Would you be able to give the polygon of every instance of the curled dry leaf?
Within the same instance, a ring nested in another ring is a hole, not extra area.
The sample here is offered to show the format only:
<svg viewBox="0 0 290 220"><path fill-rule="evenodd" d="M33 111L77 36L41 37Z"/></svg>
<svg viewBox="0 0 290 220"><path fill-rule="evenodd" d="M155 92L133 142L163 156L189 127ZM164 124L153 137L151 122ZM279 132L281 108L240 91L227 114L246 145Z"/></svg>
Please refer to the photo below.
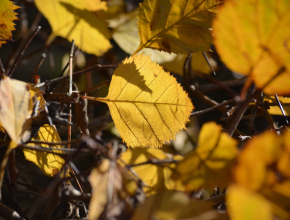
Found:
<svg viewBox="0 0 290 220"><path fill-rule="evenodd" d="M159 149L155 149L149 148L145 149L141 148L135 149L127 149L127 151L121 154L121 158L120 164L124 165L123 162L128 166L132 166L131 168L146 185L143 189L147 196L166 189L171 190L176 190L183 191L184 187L180 180L172 180L171 177L173 173L172 170L176 167L175 163L184 157L178 155L174 156L163 151ZM158 163L158 161L166 161L167 159L168 163ZM137 165L144 163L152 161L152 163L142 164L144 165ZM153 163L156 162L156 164Z"/></svg>
<svg viewBox="0 0 290 220"><path fill-rule="evenodd" d="M175 170L178 174L176 176L182 180L185 185L187 189L194 190L200 189L204 186L210 188L212 188L217 185L221 187L227 186L231 181L231 167L238 153L237 142L233 139L226 133L222 131L220 126L213 122L203 124L200 134L199 139L199 145L197 149L187 154L184 159L179 162Z"/></svg>
<svg viewBox="0 0 290 220"><path fill-rule="evenodd" d="M116 215L124 217L120 219L129 219L131 212L126 213L130 207L129 196L134 195L137 188L137 184L133 179L129 179L124 171L115 161L111 161L108 159L103 159L100 165L93 169L89 177L89 181L91 185L92 189L92 194L91 201L89 205L89 219L94 220L98 219L103 212L107 205L106 216ZM110 211L110 204L112 204L114 210Z"/></svg>
<svg viewBox="0 0 290 220"><path fill-rule="evenodd" d="M91 98L91 99L107 103L110 109L111 114L115 124L123 140L131 147L160 147L164 142L174 138L176 133L181 129L185 129L185 124L189 119L190 114L193 109L193 106L187 94L173 76L163 70L159 65L151 62L150 57L142 55L134 55L124 61L118 67L114 73L110 86L107 98Z"/></svg>
<svg viewBox="0 0 290 220"><path fill-rule="evenodd" d="M12 31L15 30L13 21L16 20L18 20L19 19L15 16L18 14L13 11L19 8L19 7L15 5L9 0L1 0L0 3L0 39L7 39L10 40L12 39ZM1 40L0 43L0 48L2 44L7 43L7 41L3 41Z"/></svg>
<svg viewBox="0 0 290 220"><path fill-rule="evenodd" d="M268 94L278 94L282 95L290 93L290 49L290 29L288 28L290 24L290 2L286 0L280 1L256 0L244 0L242 1L226 1L213 24L214 38L214 42L217 50L223 61L228 67L234 71L250 76L258 87Z"/></svg>
<svg viewBox="0 0 290 220"><path fill-rule="evenodd" d="M107 28L105 12L107 9L106 2L99 0L92 1L90 0L77 0L73 1L69 0L53 0L49 1L35 0L35 3L40 12L47 18L52 28L53 32L49 38L47 44L50 44L53 39L57 36L60 36L70 41L75 40L75 44L83 51L98 56L102 55L112 47L108 39L112 36Z"/></svg>
<svg viewBox="0 0 290 220"><path fill-rule="evenodd" d="M168 0L164 1L146 0L141 5L138 17L139 20L138 25L140 40L140 45L136 52L138 52L144 48L151 48L161 50L170 53L179 53L186 54L201 51L205 51L209 50L212 41L210 29L212 20L216 14L218 5L223 1L219 0Z"/></svg>

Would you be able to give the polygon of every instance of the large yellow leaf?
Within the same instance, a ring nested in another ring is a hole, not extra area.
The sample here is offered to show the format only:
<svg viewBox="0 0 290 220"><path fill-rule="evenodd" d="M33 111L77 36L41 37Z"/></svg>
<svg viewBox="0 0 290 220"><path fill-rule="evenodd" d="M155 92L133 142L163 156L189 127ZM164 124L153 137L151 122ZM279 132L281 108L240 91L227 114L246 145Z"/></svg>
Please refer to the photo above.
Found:
<svg viewBox="0 0 290 220"><path fill-rule="evenodd" d="M205 51L209 50L211 42L212 42L210 28L212 19L216 16L217 6L223 1L219 0L166 0L162 1L154 0L146 0L141 5L138 17L139 21L138 25L140 40L140 45L136 52L138 52L144 48L151 48L169 52L187 54L192 52Z"/></svg>
<svg viewBox="0 0 290 220"><path fill-rule="evenodd" d="M272 218L271 206L270 204L264 197L257 193L253 192L250 191L240 186L236 185L231 185L233 186L230 186L227 192L227 205L229 214L231 218L231 220L258 220L256 219L271 220Z"/></svg>
<svg viewBox="0 0 290 220"><path fill-rule="evenodd" d="M25 156L27 160L31 161L38 166L43 173L47 176L53 177L59 173L65 161L63 158L58 155L57 155L52 152L59 153L63 153L59 150L56 149L61 147L60 145L55 145L56 150L55 148L51 153L39 151L28 149L24 149L23 151ZM37 137L33 139L35 140L39 140L49 142L61 142L61 140L55 127L53 126L48 125L44 125L39 129ZM43 144L39 145L44 148L49 147L49 145ZM30 146L34 146L37 144L31 144L28 145Z"/></svg>
<svg viewBox="0 0 290 220"><path fill-rule="evenodd" d="M184 186L182 184L179 180L175 181L170 178L173 173L172 171L175 167L175 163L164 163L160 164L147 164L135 166L131 168L135 171L140 178L147 186L142 188L147 195L153 194L157 192L165 189L172 190L177 190L181 191L184 190ZM141 148L135 149L129 149L125 152L121 154L121 158L122 162L119 163L125 162L125 164L130 166L147 162L150 160L158 161L167 160L174 160L178 161L182 159L182 157L178 155L174 156L163 151L159 149L155 149L149 148L145 149Z"/></svg>
<svg viewBox="0 0 290 220"><path fill-rule="evenodd" d="M202 127L199 138L199 145L197 149L187 154L184 159L179 162L175 170L180 178L189 190L197 190L204 186L209 187L213 187L217 185L221 187L225 186L230 183L231 179L231 165L233 164L234 160L238 153L237 144L235 140L230 137L227 133L221 131L221 127L213 122L209 122L211 123L207 123Z"/></svg>
<svg viewBox="0 0 290 220"><path fill-rule="evenodd" d="M191 219L205 219L209 220L216 219L218 215L217 211L213 210L211 202L189 200L191 199L185 194L181 192L168 191L164 191L152 196L145 199L144 203L138 206L131 220L141 220L158 219L162 220Z"/></svg>
<svg viewBox="0 0 290 220"><path fill-rule="evenodd" d="M159 65L151 62L150 57L141 55L134 55L123 61L119 66L114 73L109 90L109 95L105 98L93 98L91 99L107 103L110 109L111 114L117 128L121 136L128 146L135 147L160 147L164 142L174 138L176 133L181 129L185 129L185 125L193 108L191 101L173 76L163 70Z"/></svg>
<svg viewBox="0 0 290 220"><path fill-rule="evenodd" d="M85 52L99 56L103 55L111 46L108 39L111 35L107 28L107 24L105 21L105 12L107 9L106 2L99 0L73 0L75 1L67 0L53 0L47 1L39 0L35 0L35 4L40 11L48 20L52 28L53 32L47 43L49 44L56 36L60 36L70 41L74 39L77 46Z"/></svg>
<svg viewBox="0 0 290 220"><path fill-rule="evenodd" d="M290 93L290 54L289 49L290 37L290 29L288 28L290 24L290 1L286 0L277 1L261 0L244 0L242 1L226 1L224 5L221 9L213 25L215 40L215 45L224 63L231 69L235 71L251 77L259 88L265 87L264 90L267 94L273 94L277 93L282 95Z"/></svg>
<svg viewBox="0 0 290 220"><path fill-rule="evenodd" d="M11 21L18 20L14 11L15 10L19 8L19 7L13 4L14 3L8 0L1 0L0 3L0 39L9 39L9 41L12 37L12 35L11 31L15 30L14 26L15 24ZM0 41L0 48L1 46L1 45L7 42L8 41Z"/></svg>

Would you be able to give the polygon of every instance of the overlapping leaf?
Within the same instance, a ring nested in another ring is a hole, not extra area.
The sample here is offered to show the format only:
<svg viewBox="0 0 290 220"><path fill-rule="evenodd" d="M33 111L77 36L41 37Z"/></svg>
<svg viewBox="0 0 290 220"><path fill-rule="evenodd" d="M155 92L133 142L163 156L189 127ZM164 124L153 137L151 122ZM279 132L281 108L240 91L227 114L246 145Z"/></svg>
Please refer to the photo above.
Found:
<svg viewBox="0 0 290 220"><path fill-rule="evenodd" d="M146 0L141 5L138 17L139 21L138 25L140 40L140 45L136 52L138 52L144 48L151 48L161 50L170 53L179 53L186 54L201 51L206 51L210 49L210 45L212 41L210 29L212 20L215 16L218 6L223 1L219 0L170 0L162 1L150 0Z"/></svg>
<svg viewBox="0 0 290 220"><path fill-rule="evenodd" d="M166 72L158 65L151 62L150 57L142 55L134 55L125 60L119 66L114 73L109 90L109 95L105 98L91 98L95 100L105 102L109 106L112 117L119 132L123 140L131 147L144 147L148 146L155 147L160 147L164 142L174 138L176 133L181 129L185 129L185 125L193 108L191 101L181 87L176 81L176 79Z"/></svg>
<svg viewBox="0 0 290 220"><path fill-rule="evenodd" d="M229 214L231 218L231 220L257 220L255 219L271 220L272 218L271 206L269 202L262 196L259 194L246 189L240 186L236 185L233 185L228 189L227 194L227 205Z"/></svg>
<svg viewBox="0 0 290 220"><path fill-rule="evenodd" d="M57 149L62 147L59 145L52 145L52 146L45 144L40 144L40 146L44 148L51 147L55 148L55 150L52 150L51 153L40 151L29 149L24 149L23 151L26 159L32 162L39 167L42 172L47 176L52 177L56 175L60 172L65 161L62 157L54 153L63 153ZM53 143L61 142L61 139L54 125L44 124L39 130L36 138L32 138L35 140L39 140L45 142L55 142ZM39 88L30 89L30 98L36 98L39 102L39 106L42 110L44 107L45 101L43 97L39 92ZM32 113L33 105L32 100L30 103L30 110ZM28 146L34 146L37 144L31 144Z"/></svg>
<svg viewBox="0 0 290 220"><path fill-rule="evenodd" d="M281 95L290 93L290 61L290 54L289 49L290 37L290 32L289 28L290 22L290 2L286 0L279 1L257 0L245 0L243 1L227 1L221 9L214 23L213 27L215 39L215 45L224 63L231 69L242 74L250 76L258 87L263 89L266 93L271 94L277 93Z"/></svg>
<svg viewBox="0 0 290 220"><path fill-rule="evenodd" d="M136 10L132 12L127 14L121 14L117 17L109 21L109 26L115 29L112 36L115 41L126 53L130 54L130 55L134 53L138 47L140 43L140 41L138 33L138 28L137 24L138 20L137 18L138 10ZM165 62L169 62L175 59L177 55L175 54L169 54L165 52L161 51L154 50L149 48L146 48L141 51L146 55L151 55L151 60L156 62L160 64Z"/></svg>
<svg viewBox="0 0 290 220"><path fill-rule="evenodd" d="M54 145L55 148L57 148L50 153L28 149L24 149L23 151L25 156L27 160L31 161L38 166L43 173L47 176L48 176L52 177L56 175L61 171L62 167L65 162L63 158L58 155L54 154L55 153L63 153L59 150L56 149L62 147L59 145ZM49 125L45 125L40 128L40 129L37 136L34 140L38 140L48 142L61 142L61 140L55 127ZM49 145L43 144L39 145L44 148L49 147ZM35 144L29 144L29 146L35 146Z"/></svg>
<svg viewBox="0 0 290 220"><path fill-rule="evenodd" d="M77 0L73 1L67 0L54 0L48 1L36 0L35 2L37 7L40 11L48 20L52 28L53 33L48 40L48 44L58 35L71 41L74 39L77 46L85 52L99 56L103 55L111 46L109 40L111 34L107 28L107 24L105 21L105 12L107 9L106 2L99 0L92 1L90 0Z"/></svg>
<svg viewBox="0 0 290 220"><path fill-rule="evenodd" d="M145 149L139 148L137 149L129 149L125 152L121 154L121 159L120 164L123 164L124 161L126 165L131 166L138 176L147 186L143 188L144 192L148 195L153 194L157 192L165 189L172 190L177 190L181 191L184 190L184 186L182 184L179 180L171 180L172 171L175 167L176 162L182 159L182 157L177 155L175 156L168 154L163 151L159 149ZM152 161L152 163L144 164L143 163L149 162ZM157 162L161 162L164 161L164 163L160 164ZM144 165L138 165L142 163Z"/></svg>
<svg viewBox="0 0 290 220"><path fill-rule="evenodd" d="M12 31L15 30L13 21L18 19L14 10L18 9L19 7L15 5L9 0L1 0L0 3L0 39L2 39L0 42L0 48L1 46L1 45L7 42L2 40L5 39L11 40L12 38Z"/></svg>
<svg viewBox="0 0 290 220"><path fill-rule="evenodd" d="M210 202L190 200L188 196L181 192L168 191L164 191L150 197L147 197L143 204L139 205L132 218L132 220L145 220L154 219L167 220L176 219L174 220L181 219L207 219L209 220L218 219L218 213L212 209L212 205Z"/></svg>
<svg viewBox="0 0 290 220"><path fill-rule="evenodd" d="M283 115L283 114L274 96L266 96L263 101L264 101L265 105L269 107L268 112L273 115ZM278 96L279 100L282 105L286 116L290 116L290 98L286 97Z"/></svg>
<svg viewBox="0 0 290 220"><path fill-rule="evenodd" d="M178 174L179 178L181 179L188 189L197 190L204 186L207 187L213 187L217 185L221 187L225 186L230 183L231 179L231 166L238 152L236 145L236 141L229 136L228 134L221 131L221 126L220 126L212 122L204 125L200 133L199 140L199 145L197 149L187 154L184 159L179 162L175 170Z"/></svg>

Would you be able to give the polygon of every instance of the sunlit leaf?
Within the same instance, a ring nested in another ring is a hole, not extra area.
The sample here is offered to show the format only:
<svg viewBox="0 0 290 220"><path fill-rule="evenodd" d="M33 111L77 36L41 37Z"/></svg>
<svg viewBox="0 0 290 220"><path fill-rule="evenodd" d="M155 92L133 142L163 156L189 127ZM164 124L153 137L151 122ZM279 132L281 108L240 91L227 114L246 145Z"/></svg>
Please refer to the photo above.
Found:
<svg viewBox="0 0 290 220"><path fill-rule="evenodd" d="M231 185L233 186L230 186L227 192L227 205L229 214L231 218L231 220L258 220L256 219L271 220L272 218L271 206L270 204L264 197L257 193L253 192L250 191L240 186L236 185Z"/></svg>
<svg viewBox="0 0 290 220"><path fill-rule="evenodd" d="M175 170L178 174L179 178L181 179L188 189L197 190L204 186L207 187L213 187L217 185L221 187L225 186L230 183L231 179L231 165L233 164L234 160L238 153L236 141L230 137L227 133L221 131L221 126L218 125L212 122L203 125L200 133L199 140L199 145L197 149L187 154L184 159L179 162Z"/></svg>
<svg viewBox="0 0 290 220"><path fill-rule="evenodd" d="M138 52L146 47L161 50L170 53L179 53L186 54L201 51L206 51L210 49L210 45L212 41L210 29L212 19L215 17L218 5L223 1L219 0L168 0L164 1L146 0L141 5L138 17L139 20L138 25L140 40L140 45L136 52Z"/></svg>
<svg viewBox="0 0 290 220"><path fill-rule="evenodd" d="M185 129L185 125L193 108L191 101L173 76L166 72L158 65L151 62L150 57L141 55L134 55L123 61L116 70L113 75L109 90L109 95L105 98L90 98L98 101L105 102L109 106L112 117L121 136L128 146L134 147L143 146L160 147L164 142L174 138L176 133L181 129Z"/></svg>
<svg viewBox="0 0 290 220"><path fill-rule="evenodd" d="M290 37L290 29L288 28L290 24L290 1L286 0L279 1L257 0L244 0L242 1L226 1L224 5L221 9L213 25L215 40L215 46L224 63L232 70L249 76L253 79L258 88L262 88L268 94L273 94L277 93L281 95L290 93L290 54L289 49Z"/></svg>
<svg viewBox="0 0 290 220"><path fill-rule="evenodd" d="M261 189L264 185L269 185L276 181L273 172L275 171L271 167L277 163L278 159L281 155L282 151L281 147L282 139L277 136L272 132L267 132L259 136L254 137L249 141L240 154L238 158L238 163L234 171L235 179L237 183L252 190L257 190Z"/></svg>
<svg viewBox="0 0 290 220"><path fill-rule="evenodd" d="M138 206L131 220L141 220L158 219L162 220L185 219L205 219L209 220L218 218L218 213L214 210L212 210L212 205L210 202L189 200L191 199L185 194L181 192L165 191L146 198L144 203Z"/></svg>
<svg viewBox="0 0 290 220"><path fill-rule="evenodd" d="M39 151L28 149L24 149L23 151L25 156L27 160L31 161L38 166L43 173L47 176L53 177L59 173L62 167L65 162L63 158L60 156L53 153L53 152L58 153L62 153L62 151L56 149L62 147L59 145L54 145L55 149L50 153ZM61 142L61 140L55 127L49 125L45 125L40 128L40 129L37 136L34 140L38 140L48 142ZM40 144L44 148L49 147L51 146L45 144ZM37 144L31 144L28 145L30 146L34 146Z"/></svg>
<svg viewBox="0 0 290 220"><path fill-rule="evenodd" d="M26 120L29 108L29 98L30 96L29 91L27 88L27 83L6 77L5 79L0 81L0 122L2 126L7 132L12 140L16 143L19 143L21 134L23 133L25 129L23 126Z"/></svg>
<svg viewBox="0 0 290 220"><path fill-rule="evenodd" d="M181 191L184 190L184 186L182 184L179 180L175 181L170 178L173 173L172 171L175 167L175 163L184 157L178 155L174 156L163 151L159 149L153 149L149 148L145 149L141 148L137 148L135 149L129 149L125 152L121 154L121 158L120 164L123 164L124 161L126 165L131 166L138 176L147 186L142 188L147 195L153 194L157 192L165 189L172 190L177 190ZM158 161L167 161L173 161L170 163L166 163L158 164ZM149 161L156 162L156 164L152 164L148 163L148 164L138 165L144 163ZM138 166L133 166L137 164Z"/></svg>
<svg viewBox="0 0 290 220"><path fill-rule="evenodd" d="M12 38L12 31L15 30L13 21L19 19L15 16L18 14L13 11L19 8L19 7L13 4L14 3L8 0L1 0L0 3L0 39L7 39L11 40ZM7 41L2 41L4 40L0 41L0 48L2 44L7 43Z"/></svg>
<svg viewBox="0 0 290 220"><path fill-rule="evenodd" d="M128 14L122 14L120 15L116 18L109 21L110 27L115 28L112 36L115 41L126 53L130 54L130 55L134 53L138 47L140 43L137 24L138 20L137 18L138 10L135 10L135 11ZM171 54L161 51L154 50L149 48L147 48L142 50L142 52L146 55L151 55L151 60L156 62L160 64L165 62L169 62L176 58L177 54Z"/></svg>
<svg viewBox="0 0 290 220"><path fill-rule="evenodd" d="M269 104L269 109L267 109L270 114L275 115L283 115L281 110L274 96L266 96L263 101L268 106ZM290 116L290 98L286 97L278 96L280 103L281 101L281 106L282 104L286 116Z"/></svg>
<svg viewBox="0 0 290 220"><path fill-rule="evenodd" d="M77 0L73 1L69 0L51 0L49 1L35 0L35 4L40 11L48 20L52 28L53 33L50 36L47 42L48 45L56 36L60 36L70 41L74 39L77 46L85 52L99 56L103 55L108 50L111 48L109 40L111 34L107 28L107 24L105 21L105 12L107 9L106 2L99 0L92 1L90 0Z"/></svg>
<svg viewBox="0 0 290 220"><path fill-rule="evenodd" d="M29 92L27 88L27 83L22 82L17 80L10 79L8 76L0 81L0 122L1 126L5 129L11 139L10 143L1 162L0 175L0 189L1 189L5 168L7 163L9 154L20 142L21 135L25 130L29 128L29 125L26 126L25 121L26 123L26 118L29 108ZM1 200L1 194L0 197Z"/></svg>

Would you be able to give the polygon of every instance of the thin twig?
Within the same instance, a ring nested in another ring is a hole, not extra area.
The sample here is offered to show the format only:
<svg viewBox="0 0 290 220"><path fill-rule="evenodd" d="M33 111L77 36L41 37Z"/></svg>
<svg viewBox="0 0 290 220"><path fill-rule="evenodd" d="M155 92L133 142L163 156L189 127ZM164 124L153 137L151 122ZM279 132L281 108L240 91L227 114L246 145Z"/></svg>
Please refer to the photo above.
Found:
<svg viewBox="0 0 290 220"><path fill-rule="evenodd" d="M250 103L252 102L252 94L254 94L255 88L256 88L254 84L252 84L249 90L246 100L240 103L236 109L234 113L228 122L225 131L231 136L232 136L239 123L243 116ZM237 98L239 98L238 96ZM236 97L235 98L236 100Z"/></svg>
<svg viewBox="0 0 290 220"><path fill-rule="evenodd" d="M282 105L277 95L278 94L275 94L275 98L283 115L285 119L287 125L289 125L289 123L286 115Z"/></svg>
<svg viewBox="0 0 290 220"><path fill-rule="evenodd" d="M212 84L207 84L199 85L199 90L205 93L211 92L216 90L221 89L221 87L215 84L211 83ZM244 85L247 79L245 78L241 79L237 79L233 80L223 81L223 84L230 87L240 86Z"/></svg>
<svg viewBox="0 0 290 220"><path fill-rule="evenodd" d="M106 81L98 85L91 88L85 90L81 92L78 92L82 95L83 95L87 93L91 92L97 89L99 89L104 86L107 85L111 84L110 83L110 81L108 80L104 80Z"/></svg>
<svg viewBox="0 0 290 220"><path fill-rule="evenodd" d="M77 76L95 69L112 68L117 68L118 66L118 64L110 65L103 65L97 64L93 66L84 70L73 73L73 77ZM64 80L65 79L69 78L69 75L66 76L60 77L58 77L58 78L47 81L36 86L37 87L41 87L51 85L53 83Z"/></svg>
<svg viewBox="0 0 290 220"><path fill-rule="evenodd" d="M212 107L199 111L198 111L191 113L191 116L199 115L204 113L209 112L218 108L222 106L224 106L231 103L235 101L236 100L233 99L226 101Z"/></svg>
<svg viewBox="0 0 290 220"><path fill-rule="evenodd" d="M74 39L72 42L71 50L69 56L69 87L68 96L70 97L72 94L72 87L73 81L72 77L73 67L74 44ZM69 102L68 109L68 121L71 122L72 120L71 102L70 104ZM68 140L70 143L71 139L71 124L69 124L68 127ZM71 145L69 144L68 143L67 148L70 148Z"/></svg>
<svg viewBox="0 0 290 220"><path fill-rule="evenodd" d="M76 139L76 140L61 142L48 142L37 140L31 140L27 143L41 144L52 145L66 145L71 144L78 143L82 140L80 139Z"/></svg>
<svg viewBox="0 0 290 220"><path fill-rule="evenodd" d="M6 72L4 66L3 66L1 58L0 59L0 73L1 79L4 79L5 73Z"/></svg>
<svg viewBox="0 0 290 220"><path fill-rule="evenodd" d="M211 64L210 63L208 58L205 52L202 52L203 55L206 60L214 75L216 76L216 74Z"/></svg>
<svg viewBox="0 0 290 220"><path fill-rule="evenodd" d="M31 82L32 83L35 76L38 70L41 66L43 62L46 57L46 55L47 54L43 53L40 60L39 61L30 78L29 82Z"/></svg>
<svg viewBox="0 0 290 220"><path fill-rule="evenodd" d="M11 77L21 57L32 40L39 31L41 28L41 26L38 26L34 32L26 43L20 54L19 54L14 63L12 66L12 67L8 75L10 77Z"/></svg>
<svg viewBox="0 0 290 220"><path fill-rule="evenodd" d="M0 39L0 41L8 41L15 42L17 40L9 39Z"/></svg>

